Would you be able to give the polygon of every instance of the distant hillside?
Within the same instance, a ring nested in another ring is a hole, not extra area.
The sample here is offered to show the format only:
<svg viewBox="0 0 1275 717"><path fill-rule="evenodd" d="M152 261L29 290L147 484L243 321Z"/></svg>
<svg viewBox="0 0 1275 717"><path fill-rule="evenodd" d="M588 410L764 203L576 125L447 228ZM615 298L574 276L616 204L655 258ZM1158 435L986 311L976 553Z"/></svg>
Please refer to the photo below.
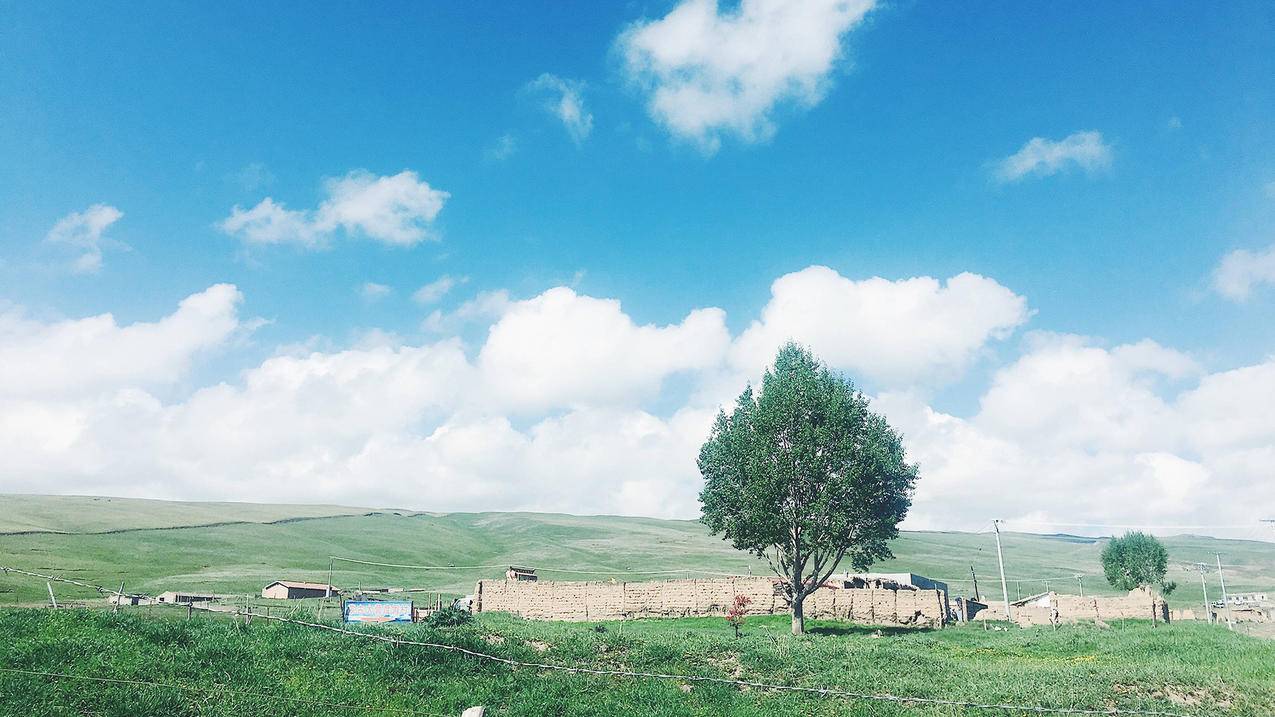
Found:
<svg viewBox="0 0 1275 717"><path fill-rule="evenodd" d="M257 593L265 583L282 578L326 581L330 555L391 564L444 567L428 570L336 563L332 581L339 586L407 586L458 594L470 593L477 578L502 576L504 564L535 565L545 579L637 580L704 575L709 573L770 574L765 563L735 550L696 522L620 517L522 513L473 513L433 514L323 506L279 506L221 503L183 503L73 497L0 496L0 513L6 526L81 531L76 534L40 533L0 535L0 564L59 574L114 587L123 579L130 590L154 593L177 588L227 593ZM1083 588L1086 593L1112 593L1101 576L1099 556L1104 540L1085 536L1009 534L1003 536L1010 597L1031 595L1047 588L1073 593ZM970 571L973 566L984 598L1000 596L993 535L950 532L907 532L891 545L897 558L872 567L881 572L913 572L948 581L954 593L972 594ZM1275 589L1275 544L1188 536L1164 538L1179 587L1170 602L1188 606L1201 601L1200 575L1187 567L1193 562L1213 563L1215 553L1222 553L1229 590ZM0 605L46 600L43 583L0 574ZM1216 572L1206 573L1211 597L1219 597ZM99 531L141 527L153 529L105 533Z"/></svg>
<svg viewBox="0 0 1275 717"><path fill-rule="evenodd" d="M224 502L185 502L109 497L0 494L0 534L36 532L90 533L125 530L184 527L233 522L265 523L291 519L366 514L371 509L329 505L282 505Z"/></svg>

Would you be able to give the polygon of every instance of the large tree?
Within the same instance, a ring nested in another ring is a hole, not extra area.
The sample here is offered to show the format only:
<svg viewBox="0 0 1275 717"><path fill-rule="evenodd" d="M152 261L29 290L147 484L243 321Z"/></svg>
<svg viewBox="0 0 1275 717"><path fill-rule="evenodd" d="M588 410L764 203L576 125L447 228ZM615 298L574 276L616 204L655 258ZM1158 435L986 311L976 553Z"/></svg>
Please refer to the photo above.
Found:
<svg viewBox="0 0 1275 717"><path fill-rule="evenodd" d="M897 524L907 515L918 468L907 462L901 438L882 417L870 411L867 399L846 379L828 369L807 350L791 342L783 347L763 379L759 394L747 386L730 413L720 412L707 442L702 446L698 463L705 482L701 497L704 524L739 548L766 559L782 583L791 612L793 634L804 633L803 603L843 561L861 571L877 560L893 557L886 542L898 536Z"/></svg>
<svg viewBox="0 0 1275 717"><path fill-rule="evenodd" d="M1166 580L1168 553L1162 543L1154 537L1142 532L1134 531L1108 541L1101 554L1101 560L1107 581L1116 589L1128 591L1143 588L1147 589L1151 596L1153 626L1157 619L1154 586L1160 586L1162 593L1168 596L1176 587L1176 583Z"/></svg>

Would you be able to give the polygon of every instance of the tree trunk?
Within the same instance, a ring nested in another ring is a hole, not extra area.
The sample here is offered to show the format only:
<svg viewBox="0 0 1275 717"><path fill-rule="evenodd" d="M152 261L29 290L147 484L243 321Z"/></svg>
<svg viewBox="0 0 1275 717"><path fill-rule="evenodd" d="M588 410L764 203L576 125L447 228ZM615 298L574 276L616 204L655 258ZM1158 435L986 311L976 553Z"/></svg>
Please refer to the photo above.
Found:
<svg viewBox="0 0 1275 717"><path fill-rule="evenodd" d="M804 634L804 611L803 609L804 595L798 595L794 597L791 608L792 621L791 630L793 635L800 635Z"/></svg>

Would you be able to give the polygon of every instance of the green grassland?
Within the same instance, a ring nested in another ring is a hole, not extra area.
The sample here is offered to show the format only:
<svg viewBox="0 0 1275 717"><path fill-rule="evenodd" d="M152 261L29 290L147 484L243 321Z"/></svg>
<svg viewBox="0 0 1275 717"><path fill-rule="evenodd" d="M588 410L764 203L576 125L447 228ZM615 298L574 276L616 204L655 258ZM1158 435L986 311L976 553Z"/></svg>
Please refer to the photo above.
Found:
<svg viewBox="0 0 1275 717"><path fill-rule="evenodd" d="M332 506L264 506L48 497L0 496L0 514L9 525L41 523L77 533L0 534L0 564L115 587L124 579L128 591L154 593L175 589L237 594L257 593L267 583L280 578L326 581L330 555L401 564L440 566L526 564L538 567L547 579L653 579L719 572L769 574L765 564L735 550L695 522L601 516L517 513L438 514L350 509L351 515L317 518ZM1079 582L1067 576L1086 573L1083 589L1090 594L1113 594L1100 575L1101 540L1011 533L1003 537L1011 598L1045 590L1044 577L1059 592L1078 592ZM949 581L954 594L970 594L969 571L974 566L983 596L999 595L993 535L948 532L907 532L891 544L896 558L873 567L882 571L909 571ZM1212 562L1214 552L1222 552L1230 590L1275 589L1275 543L1180 536L1165 539L1179 588L1170 603L1191 607L1201 601L1199 575L1184 566L1197 561ZM502 568L412 570L337 563L333 583L345 587L396 586L434 590L455 595L471 592L476 579L502 576ZM48 600L43 583L0 573L0 605L38 604ZM58 585L63 600L93 599L97 594ZM128 526L155 526L166 520L171 527L129 531ZM1211 597L1217 598L1216 574L1209 574ZM660 570L686 571L667 574L633 573ZM262 522L226 522L230 516Z"/></svg>
<svg viewBox="0 0 1275 717"><path fill-rule="evenodd" d="M1024 712L860 700L682 680L585 675L500 664L429 647L387 644L295 625L254 620L249 626L225 616L134 608L119 613L84 610L0 610L0 715L196 715L203 716L411 714L457 715L467 706L485 704L491 715L979 715L1016 715ZM792 638L782 616L749 619L739 640L721 618L634 621L622 623L535 623L500 615L483 615L473 623L455 628L366 628L419 640L459 646L517 660L615 670L652 671L900 696L1085 709L1143 709L1195 715L1267 715L1275 713L1275 644L1195 622L1152 627L1146 621L1117 622L1105 631L1090 625L1004 630L967 626L933 631L884 629L814 621L812 634ZM86 681L25 674L15 669L168 685Z"/></svg>

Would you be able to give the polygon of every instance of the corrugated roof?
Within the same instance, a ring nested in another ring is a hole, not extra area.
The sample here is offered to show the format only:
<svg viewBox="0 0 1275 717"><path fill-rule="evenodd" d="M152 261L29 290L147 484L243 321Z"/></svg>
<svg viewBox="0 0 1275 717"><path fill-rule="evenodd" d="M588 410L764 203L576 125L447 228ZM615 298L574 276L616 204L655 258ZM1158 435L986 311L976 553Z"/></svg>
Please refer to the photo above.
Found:
<svg viewBox="0 0 1275 717"><path fill-rule="evenodd" d="M329 586L325 584L321 584L305 582L278 580L267 586L267 588L276 585L282 585L289 588L325 590L329 590Z"/></svg>

